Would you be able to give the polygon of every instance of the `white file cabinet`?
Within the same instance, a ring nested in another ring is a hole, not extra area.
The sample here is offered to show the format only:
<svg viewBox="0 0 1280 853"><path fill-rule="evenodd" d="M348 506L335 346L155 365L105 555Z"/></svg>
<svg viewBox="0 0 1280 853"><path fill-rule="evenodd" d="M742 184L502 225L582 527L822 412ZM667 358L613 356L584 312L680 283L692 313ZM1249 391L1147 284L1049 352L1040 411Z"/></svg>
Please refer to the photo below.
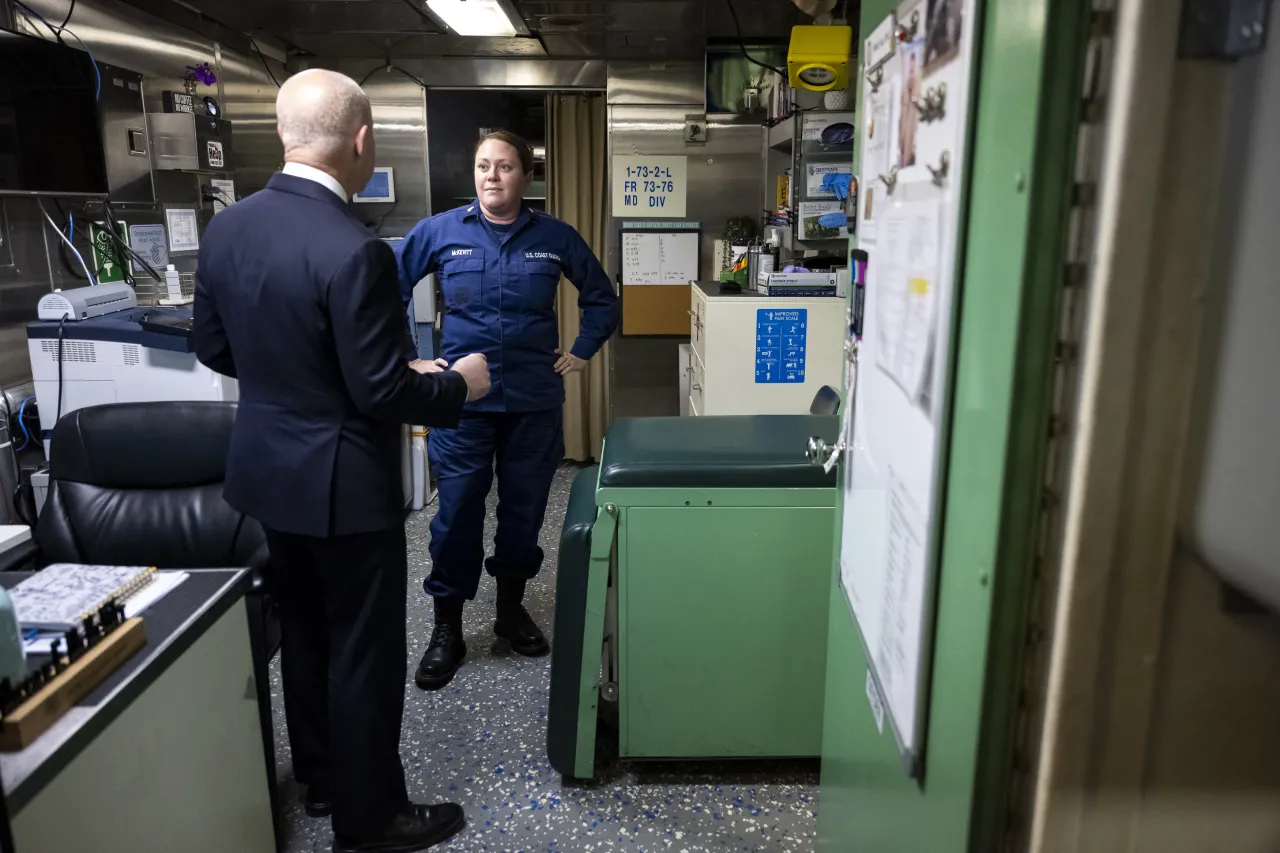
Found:
<svg viewBox="0 0 1280 853"><path fill-rule="evenodd" d="M818 389L825 385L839 389L842 377L843 345L847 332L844 316L844 300L838 297L810 298L769 297L750 291L733 294L720 294L718 282L696 282L691 285L691 351L686 369L689 385L688 403L690 415L791 414L807 413Z"/></svg>

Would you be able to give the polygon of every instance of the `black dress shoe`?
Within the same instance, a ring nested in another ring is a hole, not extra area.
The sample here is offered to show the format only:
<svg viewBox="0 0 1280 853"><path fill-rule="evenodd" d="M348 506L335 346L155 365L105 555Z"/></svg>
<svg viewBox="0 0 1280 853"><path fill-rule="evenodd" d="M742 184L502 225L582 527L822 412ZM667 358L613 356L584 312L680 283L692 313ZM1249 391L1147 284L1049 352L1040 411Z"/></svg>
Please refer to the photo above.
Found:
<svg viewBox="0 0 1280 853"><path fill-rule="evenodd" d="M532 619L521 603L501 608L493 629L497 636L508 641L513 651L523 656L532 657L546 656L551 649L542 631Z"/></svg>
<svg viewBox="0 0 1280 853"><path fill-rule="evenodd" d="M310 817L319 818L331 816L332 810L332 805L329 793L325 786L311 785L307 788L304 804L305 813Z"/></svg>
<svg viewBox="0 0 1280 853"><path fill-rule="evenodd" d="M450 682L464 661L467 649L463 639L461 625L448 621L437 621L429 647L422 657L415 676L415 682L419 688L426 690L438 690Z"/></svg>
<svg viewBox="0 0 1280 853"><path fill-rule="evenodd" d="M332 853L411 853L427 849L452 837L466 826L465 816L462 807L451 802L433 806L410 804L380 833L370 836L357 837L335 834Z"/></svg>

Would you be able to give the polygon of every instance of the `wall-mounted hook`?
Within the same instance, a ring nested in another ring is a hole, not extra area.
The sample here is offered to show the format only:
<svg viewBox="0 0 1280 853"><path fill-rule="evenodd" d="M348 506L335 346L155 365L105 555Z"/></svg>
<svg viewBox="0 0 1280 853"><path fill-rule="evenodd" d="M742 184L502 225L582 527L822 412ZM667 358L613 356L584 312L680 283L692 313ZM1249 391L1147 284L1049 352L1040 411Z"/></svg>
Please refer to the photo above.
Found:
<svg viewBox="0 0 1280 853"><path fill-rule="evenodd" d="M948 151L943 151L939 159L939 163L937 167L926 165L932 175L933 183L938 186L943 186L949 172L950 158Z"/></svg>
<svg viewBox="0 0 1280 853"><path fill-rule="evenodd" d="M900 25L897 29L897 37L900 42L908 43L914 40L918 32L920 18L918 9L912 12L909 23Z"/></svg>
<svg viewBox="0 0 1280 853"><path fill-rule="evenodd" d="M892 195L898 179L898 167L894 166L887 174L879 174L879 180L885 185L887 194Z"/></svg>
<svg viewBox="0 0 1280 853"><path fill-rule="evenodd" d="M938 86L926 89L923 95L917 98L913 102L919 113L920 120L926 123L931 123L945 116L946 84L941 82Z"/></svg>
<svg viewBox="0 0 1280 853"><path fill-rule="evenodd" d="M874 67L867 72L866 78L873 94L878 92L879 88L883 81L884 71L882 64Z"/></svg>

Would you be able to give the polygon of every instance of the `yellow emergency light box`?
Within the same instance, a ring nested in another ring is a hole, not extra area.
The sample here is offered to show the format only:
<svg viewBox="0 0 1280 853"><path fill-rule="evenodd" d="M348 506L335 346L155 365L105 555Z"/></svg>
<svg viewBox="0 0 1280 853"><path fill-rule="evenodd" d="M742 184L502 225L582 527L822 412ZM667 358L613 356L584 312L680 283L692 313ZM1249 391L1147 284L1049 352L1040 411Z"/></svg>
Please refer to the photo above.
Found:
<svg viewBox="0 0 1280 853"><path fill-rule="evenodd" d="M808 25L793 27L788 50L788 76L791 87L819 91L848 88L848 70L853 41L853 29L849 26L825 26Z"/></svg>

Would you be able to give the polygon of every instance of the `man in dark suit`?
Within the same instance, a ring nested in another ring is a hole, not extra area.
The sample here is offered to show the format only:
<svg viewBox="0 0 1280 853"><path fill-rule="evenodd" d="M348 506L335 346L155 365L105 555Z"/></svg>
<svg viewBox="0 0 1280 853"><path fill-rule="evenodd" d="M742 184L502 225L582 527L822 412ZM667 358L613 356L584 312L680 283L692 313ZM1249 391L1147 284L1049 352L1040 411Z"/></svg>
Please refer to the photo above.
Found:
<svg viewBox="0 0 1280 853"><path fill-rule="evenodd" d="M417 360L409 337L393 252L350 212L347 201L372 177L375 155L370 102L354 80L333 72L312 69L289 78L279 93L276 112L287 163L263 190L214 216L202 240L194 305L196 354L210 369L239 379L240 407L229 453L225 500L265 526L272 557L272 579L282 612L284 694L295 776L308 787L306 809L313 817L331 814L337 853L417 851L451 837L466 824L459 805L426 806L409 803L399 749L405 683L407 564L399 443L403 423L454 427L466 401L484 397L491 385L484 355L467 355L450 366Z"/></svg>

